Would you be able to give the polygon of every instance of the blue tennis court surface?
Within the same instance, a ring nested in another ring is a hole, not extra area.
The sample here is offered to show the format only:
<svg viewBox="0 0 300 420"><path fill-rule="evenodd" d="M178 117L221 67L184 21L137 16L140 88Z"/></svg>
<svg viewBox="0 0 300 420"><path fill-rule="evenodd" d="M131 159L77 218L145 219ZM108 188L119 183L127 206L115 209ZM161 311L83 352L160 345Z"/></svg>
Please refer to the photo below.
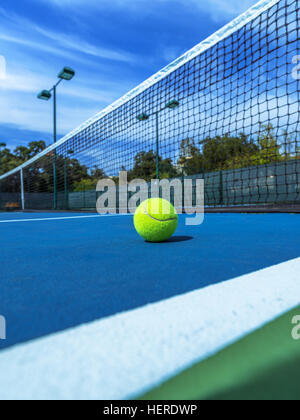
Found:
<svg viewBox="0 0 300 420"><path fill-rule="evenodd" d="M160 244L145 243L134 231L132 216L99 216L93 215L52 213L1 214L0 227L2 243L1 258L1 283L0 312L7 320L7 339L0 341L0 362L6 360L5 368L10 376L7 358L10 352L24 351L24 346L35 346L44 339L75 330L83 324L105 321L125 312L134 314L151 304L159 304L190 292L204 293L208 289L213 296L214 288L223 283L296 259L300 256L300 230L299 215L287 214L206 214L203 225L191 227L185 225L185 216L181 216L177 232L170 241ZM60 383L49 385L47 376L43 376L44 392L43 397L73 398L79 385L72 381L72 392ZM103 351L103 342L95 340L95 335L91 333L82 340L75 341L77 350L88 348L89 339L94 351ZM135 345L129 343L120 357L119 366L122 371L122 360L129 359ZM13 397L14 391L2 380L0 384L0 394ZM92 389L95 378L91 380L88 390L81 394L84 399L94 395ZM124 390L113 394L104 395L110 397L125 398ZM286 310L300 302L300 293L294 297L293 305L287 304ZM241 299L247 298L249 282L248 278ZM110 341L103 339L108 357L110 352ZM78 366L73 365L74 372L83 368L78 356ZM120 349L123 345L115 334L113 339ZM288 272L282 279L282 283L288 282ZM222 317L222 302L220 302L219 311ZM139 337L140 331L130 331ZM50 370L52 361L48 360L47 365ZM162 356L154 353L154 359ZM97 384L101 399L101 387ZM234 300L240 300L238 293ZM59 375L64 375L62 367ZM65 347L66 357L69 351ZM60 392L55 391L56 384Z"/></svg>

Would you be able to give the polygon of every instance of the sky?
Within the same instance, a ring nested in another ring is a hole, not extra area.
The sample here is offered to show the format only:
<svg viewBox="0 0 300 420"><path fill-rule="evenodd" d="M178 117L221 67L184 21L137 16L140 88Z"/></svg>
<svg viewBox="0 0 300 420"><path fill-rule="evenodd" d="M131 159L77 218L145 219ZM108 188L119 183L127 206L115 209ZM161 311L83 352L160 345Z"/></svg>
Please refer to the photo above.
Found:
<svg viewBox="0 0 300 420"><path fill-rule="evenodd" d="M31 141L44 140L49 145L52 141L53 122L52 101L46 102L37 100L37 94L43 89L50 89L57 80L57 75L64 66L70 66L76 70L76 76L71 82L64 82L59 86L57 100L58 114L57 129L59 138L66 134L94 115L178 57L255 4L256 0L149 0L17 0L13 1L3 0L0 5L0 142L5 142L12 151L17 145L26 145Z"/></svg>

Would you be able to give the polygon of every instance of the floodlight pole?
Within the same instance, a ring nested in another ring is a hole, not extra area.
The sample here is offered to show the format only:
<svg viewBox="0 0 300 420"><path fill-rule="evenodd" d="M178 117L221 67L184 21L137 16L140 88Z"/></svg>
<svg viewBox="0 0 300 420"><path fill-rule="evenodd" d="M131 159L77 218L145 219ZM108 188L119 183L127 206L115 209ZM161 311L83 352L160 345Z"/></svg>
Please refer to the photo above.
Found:
<svg viewBox="0 0 300 420"><path fill-rule="evenodd" d="M56 143L57 137L57 126L56 103L56 89L57 85L54 85L53 88L53 98L54 108L53 106L54 114L54 121L53 119L54 125L54 143Z"/></svg>
<svg viewBox="0 0 300 420"><path fill-rule="evenodd" d="M57 88L60 83L64 80L70 81L75 75L75 71L69 67L64 67L62 71L58 75L59 81L49 90L45 90L41 92L38 96L39 99L46 100L48 101L51 97L51 93L53 92L53 103L54 101L53 110L53 134L54 144L57 140L57 113L56 98ZM54 210L58 209L57 208L57 168L56 155L57 157L56 149L54 149L53 156L53 176Z"/></svg>
<svg viewBox="0 0 300 420"><path fill-rule="evenodd" d="M20 173L21 190L21 203L22 209L24 212L25 208L25 202L24 185L24 179L23 168L21 168Z"/></svg>
<svg viewBox="0 0 300 420"><path fill-rule="evenodd" d="M56 89L60 81L55 85L53 87L53 137L54 143L56 143L57 139L57 118L56 97ZM54 204L54 210L57 210L57 170L56 153L56 149L54 149L53 162L53 176L54 198L53 196Z"/></svg>
<svg viewBox="0 0 300 420"><path fill-rule="evenodd" d="M54 149L53 160L53 192L54 210L57 210L57 175L56 154L56 149ZM56 85L54 85L52 89L53 91L53 142L56 143L57 137L57 129L56 108L56 89L59 84L62 80L59 80Z"/></svg>
<svg viewBox="0 0 300 420"><path fill-rule="evenodd" d="M2 148L6 147L5 146L4 143L1 143L0 146L0 174L1 176L1 172L2 168L1 169L2 163ZM2 188L1 188L2 186L0 181L0 193L2 192Z"/></svg>
<svg viewBox="0 0 300 420"><path fill-rule="evenodd" d="M159 112L156 112L156 177L158 181L160 178L160 174L159 157Z"/></svg>
<svg viewBox="0 0 300 420"><path fill-rule="evenodd" d="M64 186L65 202L65 206L67 210L68 208L68 188L67 171L67 158L65 158L64 161Z"/></svg>
<svg viewBox="0 0 300 420"><path fill-rule="evenodd" d="M69 205L68 190L68 171L67 173L68 167L67 162L68 156L70 156L73 152L74 151L70 150L67 152L67 156L64 159L64 185L65 201L65 205L66 209L69 209Z"/></svg>
<svg viewBox="0 0 300 420"><path fill-rule="evenodd" d="M57 94L56 96L57 90L57 86L62 82L61 78L53 87L49 92L53 92L53 140L55 144L57 140ZM53 160L53 182L54 192L53 190L54 198L53 196L54 204L54 210L57 210L57 156L56 149L54 149Z"/></svg>
<svg viewBox="0 0 300 420"><path fill-rule="evenodd" d="M160 175L159 154L159 117L160 113L167 109L173 110L177 108L180 104L177 100L173 100L169 102L161 109L151 114L141 114L136 118L140 121L145 121L149 119L149 117L155 115L156 121L156 177L158 181L160 179Z"/></svg>

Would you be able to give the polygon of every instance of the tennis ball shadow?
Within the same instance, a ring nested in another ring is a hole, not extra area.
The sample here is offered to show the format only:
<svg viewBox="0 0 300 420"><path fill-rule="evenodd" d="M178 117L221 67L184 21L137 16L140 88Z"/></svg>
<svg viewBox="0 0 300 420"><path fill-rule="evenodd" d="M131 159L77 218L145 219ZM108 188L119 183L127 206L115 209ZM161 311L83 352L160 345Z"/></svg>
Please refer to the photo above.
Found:
<svg viewBox="0 0 300 420"><path fill-rule="evenodd" d="M170 238L165 242L167 243L171 243L182 242L189 241L194 239L194 237L190 236L174 236Z"/></svg>
<svg viewBox="0 0 300 420"><path fill-rule="evenodd" d="M187 241L192 240L195 238L191 236L174 236L163 242L154 242L146 241L144 242L151 243L157 243L161 244L172 243L184 242Z"/></svg>

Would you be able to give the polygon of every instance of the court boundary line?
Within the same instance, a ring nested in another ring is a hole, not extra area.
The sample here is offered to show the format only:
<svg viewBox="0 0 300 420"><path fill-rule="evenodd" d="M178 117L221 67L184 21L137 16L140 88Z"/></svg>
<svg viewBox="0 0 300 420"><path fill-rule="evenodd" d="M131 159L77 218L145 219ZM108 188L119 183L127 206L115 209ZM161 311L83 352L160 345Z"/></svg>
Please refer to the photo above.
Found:
<svg viewBox="0 0 300 420"><path fill-rule="evenodd" d="M18 223L27 222L46 221L67 220L81 219L96 218L108 217L127 216L134 216L131 214L118 214L112 215L114 214L101 215L97 214L99 215L79 216L75 216L55 217L43 218L23 219L2 220L0 220L0 223Z"/></svg>
<svg viewBox="0 0 300 420"><path fill-rule="evenodd" d="M291 260L214 285L129 311L121 313L10 348L0 353L0 369L3 374L0 378L0 396L4 399L108 399L131 399L149 390L195 363L205 359L299 305L299 276L300 258ZM82 370L84 366L86 381L82 380Z"/></svg>

